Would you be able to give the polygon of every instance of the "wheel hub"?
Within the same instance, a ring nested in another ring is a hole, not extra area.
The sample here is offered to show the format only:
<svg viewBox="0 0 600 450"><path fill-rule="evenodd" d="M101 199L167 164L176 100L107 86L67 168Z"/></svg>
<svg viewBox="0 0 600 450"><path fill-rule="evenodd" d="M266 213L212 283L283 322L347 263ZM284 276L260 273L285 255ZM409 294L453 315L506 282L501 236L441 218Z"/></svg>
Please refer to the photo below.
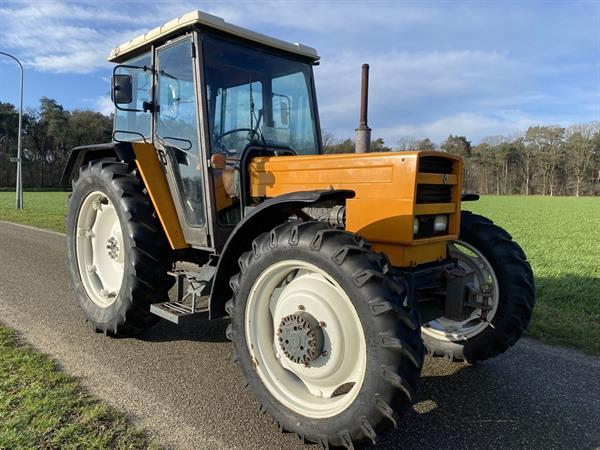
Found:
<svg viewBox="0 0 600 450"><path fill-rule="evenodd" d="M280 323L277 334L280 347L284 355L291 361L298 364L308 364L320 356L323 351L323 332L318 322L313 316L305 312L299 311L283 318Z"/></svg>
<svg viewBox="0 0 600 450"><path fill-rule="evenodd" d="M115 260L118 258L119 252L120 251L117 239L113 236L108 239L106 247L108 251L108 254L111 259Z"/></svg>

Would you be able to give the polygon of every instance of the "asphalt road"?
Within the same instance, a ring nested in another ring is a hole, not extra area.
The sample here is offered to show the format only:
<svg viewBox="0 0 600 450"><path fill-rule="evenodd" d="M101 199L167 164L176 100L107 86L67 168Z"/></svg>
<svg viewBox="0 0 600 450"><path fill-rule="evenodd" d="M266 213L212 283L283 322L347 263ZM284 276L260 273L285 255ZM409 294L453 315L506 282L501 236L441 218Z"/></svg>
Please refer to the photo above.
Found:
<svg viewBox="0 0 600 450"><path fill-rule="evenodd" d="M176 448L233 448L248 449L305 448L293 434L280 434L270 418L258 414L258 403L242 386L242 377L231 362L232 346L224 337L225 321L205 322L179 327L163 321L139 339L112 339L91 331L75 303L67 280L64 236L0 222L0 322L20 331L35 347L57 358L64 370L81 378L90 391L130 414L136 424L149 430L163 445ZM401 424L399 430L386 437L376 448L600 448L600 358L586 356L575 351L546 346L524 338L511 351L476 367L432 358L426 361L418 400L412 413Z"/></svg>

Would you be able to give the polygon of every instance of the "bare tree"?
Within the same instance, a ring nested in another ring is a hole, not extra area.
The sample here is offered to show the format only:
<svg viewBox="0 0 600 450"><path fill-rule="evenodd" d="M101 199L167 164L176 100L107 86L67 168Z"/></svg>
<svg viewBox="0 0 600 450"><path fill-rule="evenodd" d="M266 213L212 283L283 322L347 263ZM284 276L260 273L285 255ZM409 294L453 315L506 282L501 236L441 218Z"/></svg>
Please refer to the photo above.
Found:
<svg viewBox="0 0 600 450"><path fill-rule="evenodd" d="M581 194L582 186L594 155L594 145L593 138L594 134L598 132L600 123L595 123L576 125L569 127L566 132L567 138L565 144L568 153L567 164L572 171L572 175L575 185L575 194L578 198Z"/></svg>
<svg viewBox="0 0 600 450"><path fill-rule="evenodd" d="M403 136L398 139L396 148L393 150L400 151L411 151L418 150L418 140L411 136Z"/></svg>
<svg viewBox="0 0 600 450"><path fill-rule="evenodd" d="M541 170L542 180L542 195L546 195L546 188L549 187L549 193L552 197L554 193L554 181L555 169L560 157L562 149L561 143L565 132L564 128L557 126L535 126L529 128L526 133L525 138L529 146L536 155L539 166ZM531 168L529 165L531 161L527 161L528 167L528 172Z"/></svg>
<svg viewBox="0 0 600 450"><path fill-rule="evenodd" d="M322 143L324 148L328 148L334 145L336 140L334 134L323 129L322 132Z"/></svg>

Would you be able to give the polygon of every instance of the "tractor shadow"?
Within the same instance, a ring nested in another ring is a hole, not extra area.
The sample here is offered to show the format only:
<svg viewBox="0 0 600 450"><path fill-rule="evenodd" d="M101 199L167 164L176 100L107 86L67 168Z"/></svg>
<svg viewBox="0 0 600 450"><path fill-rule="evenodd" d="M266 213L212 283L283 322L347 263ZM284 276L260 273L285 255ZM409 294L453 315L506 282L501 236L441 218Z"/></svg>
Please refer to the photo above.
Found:
<svg viewBox="0 0 600 450"><path fill-rule="evenodd" d="M192 341L203 342L212 342L217 343L230 342L226 337L225 332L229 321L222 319L213 320L203 319L197 319L178 325L161 319L155 326L135 338L148 342Z"/></svg>
<svg viewBox="0 0 600 450"><path fill-rule="evenodd" d="M492 360L473 366L436 359L428 359L424 368L419 393L412 411L400 422L398 430L388 434L379 442L376 448L397 449L429 449L458 448L465 449L498 448L596 448L600 443L600 433L596 425L600 419L599 388L589 380L594 376L562 361L540 358L539 354L532 354L519 344L513 350Z"/></svg>

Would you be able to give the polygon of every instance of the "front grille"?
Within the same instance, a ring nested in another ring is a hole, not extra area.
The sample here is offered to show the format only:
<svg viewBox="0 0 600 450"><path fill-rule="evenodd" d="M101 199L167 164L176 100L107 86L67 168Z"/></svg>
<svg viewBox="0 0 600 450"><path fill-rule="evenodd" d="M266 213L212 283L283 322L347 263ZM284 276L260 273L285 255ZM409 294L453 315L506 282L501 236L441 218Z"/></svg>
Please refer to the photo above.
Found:
<svg viewBox="0 0 600 450"><path fill-rule="evenodd" d="M460 191L458 172L461 163L443 154L438 155L430 155L419 157L417 181L415 196L415 218L419 223L418 232L414 234L414 239L421 239L446 236L455 224L456 219L455 202L455 194ZM439 216L445 216L448 224L444 230L435 231L434 226L435 218Z"/></svg>
<svg viewBox="0 0 600 450"><path fill-rule="evenodd" d="M453 170L453 160L445 158L441 158L436 156L424 156L419 159L419 172L426 173L447 174L451 174Z"/></svg>
<svg viewBox="0 0 600 450"><path fill-rule="evenodd" d="M417 187L416 203L419 204L442 203L452 203L452 185L421 184L420 183Z"/></svg>

